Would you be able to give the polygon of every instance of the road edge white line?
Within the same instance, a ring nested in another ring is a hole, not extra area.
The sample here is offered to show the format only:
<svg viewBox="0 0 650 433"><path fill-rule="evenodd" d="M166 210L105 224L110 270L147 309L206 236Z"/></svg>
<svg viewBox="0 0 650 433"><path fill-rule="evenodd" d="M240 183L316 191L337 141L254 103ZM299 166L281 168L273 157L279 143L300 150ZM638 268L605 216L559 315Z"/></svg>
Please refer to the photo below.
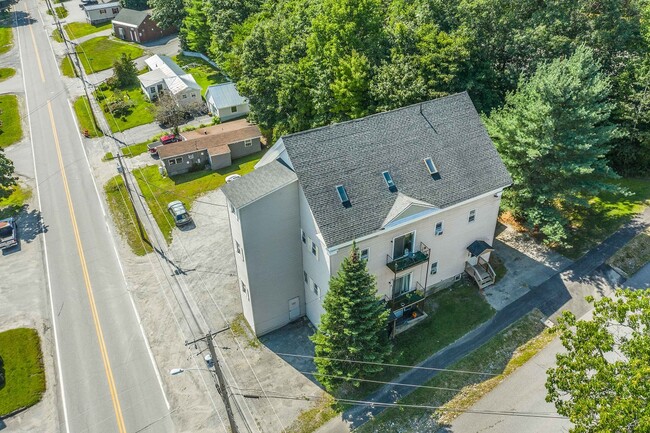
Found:
<svg viewBox="0 0 650 433"><path fill-rule="evenodd" d="M48 35L47 39L54 58L57 65L58 66L57 58L55 53L51 42L51 39ZM37 10L43 26L44 31L45 29L45 24L46 24L41 12L39 8L37 3ZM56 67L59 78L62 75L59 67Z"/></svg>
<svg viewBox="0 0 650 433"><path fill-rule="evenodd" d="M171 407L165 391L159 369L150 347L149 341L145 332L140 315L136 307L132 293L129 289L129 286L115 241L115 237L110 227L107 216L93 173L88 157L81 134L79 125L76 118L72 105L68 99L68 105L79 136L79 140L91 177L100 207L104 216L107 229L115 254L116 259L122 275L126 291L128 295L139 327L152 365L160 387L167 409L170 410Z"/></svg>
<svg viewBox="0 0 650 433"><path fill-rule="evenodd" d="M43 242L43 252L45 260L45 266L47 281L52 324L54 338L57 368L61 393L61 400L63 411L64 424L67 433L70 433L69 423L65 395L65 391L57 332L56 322L56 318L53 301L51 279L45 232L43 232L42 240ZM18 41L19 55L21 67L21 73L24 89L24 94L27 112L30 146L31 146L34 175L41 227L45 227L43 219L41 198L37 171L32 126L29 105L26 88L25 71L19 32L16 29L16 38ZM18 29L16 9L17 8L13 7L15 28Z"/></svg>

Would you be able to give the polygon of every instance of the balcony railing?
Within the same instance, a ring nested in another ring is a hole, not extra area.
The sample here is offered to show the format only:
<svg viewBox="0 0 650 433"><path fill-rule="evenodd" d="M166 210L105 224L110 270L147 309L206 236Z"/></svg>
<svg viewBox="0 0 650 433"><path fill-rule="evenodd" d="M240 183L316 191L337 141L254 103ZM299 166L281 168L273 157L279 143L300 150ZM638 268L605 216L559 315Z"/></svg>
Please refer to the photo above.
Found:
<svg viewBox="0 0 650 433"><path fill-rule="evenodd" d="M422 242L420 242L420 247L419 251L412 252L404 256L398 258L394 258L387 254L387 267L395 273L402 271L421 264L427 262L429 258L430 249Z"/></svg>

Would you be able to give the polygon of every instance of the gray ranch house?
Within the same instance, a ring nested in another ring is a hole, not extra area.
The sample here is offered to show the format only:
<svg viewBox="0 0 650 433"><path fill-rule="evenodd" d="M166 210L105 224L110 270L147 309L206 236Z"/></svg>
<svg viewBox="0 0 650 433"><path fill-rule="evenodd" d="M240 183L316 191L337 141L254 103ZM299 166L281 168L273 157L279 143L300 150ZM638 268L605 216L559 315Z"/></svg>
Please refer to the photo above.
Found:
<svg viewBox="0 0 650 433"><path fill-rule="evenodd" d="M101 2L97 4L83 6L87 21L91 24L97 24L110 21L117 16L122 8L120 1L112 1L110 2Z"/></svg>
<svg viewBox="0 0 650 433"><path fill-rule="evenodd" d="M262 134L259 128L244 119L182 133L183 141L165 145L158 148L158 154L169 176L188 172L196 167L201 169L209 165L210 169L215 170L232 165L233 161L239 158L261 151L262 141Z"/></svg>
<svg viewBox="0 0 650 433"><path fill-rule="evenodd" d="M250 110L248 99L240 95L236 88L235 83L229 82L210 86L206 91L205 97L208 108L210 112L213 116L217 116L224 121L240 117L246 116Z"/></svg>

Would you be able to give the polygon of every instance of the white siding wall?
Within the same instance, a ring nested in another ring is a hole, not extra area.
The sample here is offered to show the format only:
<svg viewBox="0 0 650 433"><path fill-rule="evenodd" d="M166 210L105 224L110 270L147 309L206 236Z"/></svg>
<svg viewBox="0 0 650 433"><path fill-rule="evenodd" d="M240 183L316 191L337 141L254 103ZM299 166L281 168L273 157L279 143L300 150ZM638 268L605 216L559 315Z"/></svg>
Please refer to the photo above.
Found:
<svg viewBox="0 0 650 433"><path fill-rule="evenodd" d="M327 252L325 245L320 241L318 236L319 230L314 219L306 198L301 188L299 188L299 192L301 223L301 227L307 238L305 243L301 243L302 247L303 267L310 279L310 284L302 284L305 288L306 313L311 322L317 326L320 321L320 317L323 312L322 303L328 288L330 275L330 258ZM318 257L313 256L311 248L311 242L314 242L318 248ZM313 283L317 284L320 289L320 298L313 292ZM300 231L295 235L300 241Z"/></svg>
<svg viewBox="0 0 650 433"><path fill-rule="evenodd" d="M243 314L255 333L252 299L250 295L250 285L248 276L247 263L242 255L237 253L236 248L237 242L241 247L244 243L243 240L241 222L239 216L239 212L232 207L230 202L227 200L228 212L232 237L232 246L237 270L239 291L242 304ZM246 287L246 294L242 289L242 282Z"/></svg>
<svg viewBox="0 0 650 433"><path fill-rule="evenodd" d="M217 113L220 118L221 119L225 120L246 115L249 111L249 104L241 104L237 106L235 113L232 111L231 107L227 107L223 108L217 110Z"/></svg>

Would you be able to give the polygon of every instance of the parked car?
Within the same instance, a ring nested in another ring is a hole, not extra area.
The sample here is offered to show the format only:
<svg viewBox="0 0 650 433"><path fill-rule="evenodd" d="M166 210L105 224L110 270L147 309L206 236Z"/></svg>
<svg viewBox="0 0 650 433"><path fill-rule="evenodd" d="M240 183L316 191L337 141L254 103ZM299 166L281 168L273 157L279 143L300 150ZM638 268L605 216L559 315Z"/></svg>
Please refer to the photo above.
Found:
<svg viewBox="0 0 650 433"><path fill-rule="evenodd" d="M174 134L169 134L162 136L159 141L164 145L165 144L182 141L181 137Z"/></svg>
<svg viewBox="0 0 650 433"><path fill-rule="evenodd" d="M18 231L18 226L14 218L11 217L6 219L0 220L0 250L10 248L15 246L19 244Z"/></svg>
<svg viewBox="0 0 650 433"><path fill-rule="evenodd" d="M237 174L233 174L228 176L225 178L226 183L230 183L237 179L241 178L241 175Z"/></svg>
<svg viewBox="0 0 650 433"><path fill-rule="evenodd" d="M169 203L168 206L168 210L173 217L176 225L181 226L191 223L192 219L181 201L176 200Z"/></svg>

